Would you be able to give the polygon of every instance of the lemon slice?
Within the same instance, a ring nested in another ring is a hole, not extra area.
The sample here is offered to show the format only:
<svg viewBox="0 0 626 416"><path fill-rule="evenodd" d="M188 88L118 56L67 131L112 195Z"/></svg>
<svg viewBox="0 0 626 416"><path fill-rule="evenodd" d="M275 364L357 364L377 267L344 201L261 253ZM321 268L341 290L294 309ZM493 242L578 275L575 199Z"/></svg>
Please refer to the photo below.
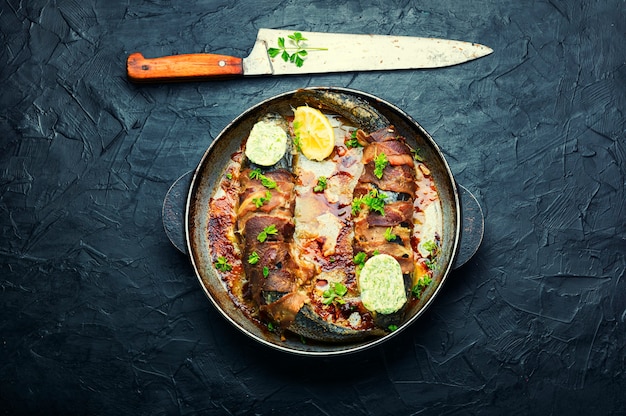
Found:
<svg viewBox="0 0 626 416"><path fill-rule="evenodd" d="M294 132L299 141L301 151L308 159L312 160L321 161L328 157L333 151L335 142L334 131L329 119L319 110L306 106L302 106L295 109L293 122Z"/></svg>
<svg viewBox="0 0 626 416"><path fill-rule="evenodd" d="M361 292L361 299L363 304L368 310L377 312L381 314L390 314L398 311L406 303L407 299L401 267L397 260L391 256L386 254L378 254L367 260L360 272L359 277L359 285Z"/></svg>

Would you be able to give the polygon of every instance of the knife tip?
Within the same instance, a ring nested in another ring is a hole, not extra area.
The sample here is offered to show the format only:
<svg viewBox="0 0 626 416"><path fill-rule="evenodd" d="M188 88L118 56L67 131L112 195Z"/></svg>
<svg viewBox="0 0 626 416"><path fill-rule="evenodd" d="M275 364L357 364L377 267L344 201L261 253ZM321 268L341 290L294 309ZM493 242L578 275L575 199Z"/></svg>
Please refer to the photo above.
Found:
<svg viewBox="0 0 626 416"><path fill-rule="evenodd" d="M473 43L472 46L473 46L474 54L474 59L482 58L491 54L495 51L494 50L488 46L476 43Z"/></svg>
<svg viewBox="0 0 626 416"><path fill-rule="evenodd" d="M476 45L479 46L480 46L484 54L484 56L488 55L494 52L495 51L491 48L485 45L479 44Z"/></svg>

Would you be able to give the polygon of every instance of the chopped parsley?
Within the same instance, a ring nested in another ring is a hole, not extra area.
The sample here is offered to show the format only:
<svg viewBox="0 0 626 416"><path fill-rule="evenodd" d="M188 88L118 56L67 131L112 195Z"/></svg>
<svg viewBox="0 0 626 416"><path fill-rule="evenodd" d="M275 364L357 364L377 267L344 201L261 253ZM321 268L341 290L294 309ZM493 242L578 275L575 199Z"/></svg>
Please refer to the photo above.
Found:
<svg viewBox="0 0 626 416"><path fill-rule="evenodd" d="M358 215L361 209L362 199L364 198L360 197L356 197L358 198L354 198L351 205L352 215Z"/></svg>
<svg viewBox="0 0 626 416"><path fill-rule="evenodd" d="M379 179L381 179L383 175L383 171L385 167L389 164L389 162L385 153L381 153L375 158L374 162L375 164L374 175Z"/></svg>
<svg viewBox="0 0 626 416"><path fill-rule="evenodd" d="M352 202L352 214L357 216L361 209L361 206L364 204L372 211L378 212L381 216L385 214L384 209L385 202L384 201L388 196L380 192L375 189L371 189L368 194L360 197L354 198Z"/></svg>
<svg viewBox="0 0 626 416"><path fill-rule="evenodd" d="M277 186L276 182L264 176L265 177L261 178L261 182L263 185L264 186L269 189L273 189L277 187Z"/></svg>
<svg viewBox="0 0 626 416"><path fill-rule="evenodd" d="M423 248L427 250L430 254L430 258L426 259L425 262L426 266L431 270L435 270L437 268L437 264L436 260L439 253L439 247L436 241L430 240L422 243Z"/></svg>
<svg viewBox="0 0 626 416"><path fill-rule="evenodd" d="M219 256L216 262L214 263L216 268L220 271L225 272L231 271L233 266L229 264L227 259L223 256Z"/></svg>
<svg viewBox="0 0 626 416"><path fill-rule="evenodd" d="M359 266L363 266L366 260L366 256L367 257L365 252L360 252L354 256L353 261L355 265Z"/></svg>
<svg viewBox="0 0 626 416"><path fill-rule="evenodd" d="M357 274L363 268L365 263L367 259L367 256L365 252L359 252L353 257L353 261L356 267Z"/></svg>
<svg viewBox="0 0 626 416"><path fill-rule="evenodd" d="M257 252L255 251L249 255L248 259L248 263L252 265L257 264L260 259L260 258Z"/></svg>
<svg viewBox="0 0 626 416"><path fill-rule="evenodd" d="M350 139L346 140L345 143L348 148L352 148L363 147L358 141L357 137L356 139L357 131L358 130L354 130L351 134Z"/></svg>
<svg viewBox="0 0 626 416"><path fill-rule="evenodd" d="M265 203L270 201L272 195L270 191L268 190L267 190L264 197L254 198L252 200L256 207L257 208L258 208L262 207Z"/></svg>
<svg viewBox="0 0 626 416"><path fill-rule="evenodd" d="M384 236L386 240L390 242L395 240L398 237L394 234L393 233L393 229L392 227L388 227L385 231L385 232Z"/></svg>
<svg viewBox="0 0 626 416"><path fill-rule="evenodd" d="M266 279L269 275L269 268L266 266L264 266L262 270L263 275Z"/></svg>
<svg viewBox="0 0 626 416"><path fill-rule="evenodd" d="M422 290L426 288L427 286L431 284L432 280L430 276L425 275L420 278L412 289L412 292L414 296L418 299L420 298Z"/></svg>
<svg viewBox="0 0 626 416"><path fill-rule="evenodd" d="M317 181L317 185L313 188L313 191L317 193L323 192L327 187L327 178L324 176L320 176Z"/></svg>
<svg viewBox="0 0 626 416"><path fill-rule="evenodd" d="M363 200L363 201L368 207L371 211L377 212L382 215L385 215L384 208L385 203L384 201L387 197L387 195L379 192L376 190L371 190L368 194Z"/></svg>
<svg viewBox="0 0 626 416"><path fill-rule="evenodd" d="M249 176L252 179L259 179L264 176L261 172L261 170L257 168L250 171Z"/></svg>
<svg viewBox="0 0 626 416"><path fill-rule="evenodd" d="M345 304L345 300L343 300L343 296L347 294L347 287L341 283L337 282L338 283L331 283L329 289L323 292L323 296L324 300L322 302L323 304L328 305L334 301L340 304Z"/></svg>
<svg viewBox="0 0 626 416"><path fill-rule="evenodd" d="M435 259L426 259L425 262L426 266L431 270L436 270L438 266L437 265L437 261L436 263Z"/></svg>
<svg viewBox="0 0 626 416"><path fill-rule="evenodd" d="M431 240L427 241L426 240L423 244L424 249L425 249L431 253L431 254L435 254L438 248L438 247L435 241Z"/></svg>
<svg viewBox="0 0 626 416"><path fill-rule="evenodd" d="M413 157L416 161L423 162L424 160L423 156L419 153L421 153L421 148L417 148L415 149L411 149L411 153L413 154Z"/></svg>
<svg viewBox="0 0 626 416"><path fill-rule="evenodd" d="M277 186L276 182L262 174L260 169L256 168L250 172L249 177L252 179L257 179L261 181L262 185L269 189L273 189L277 187Z"/></svg>
<svg viewBox="0 0 626 416"><path fill-rule="evenodd" d="M263 231L262 231L258 234L257 239L260 242L265 242L269 235L276 235L278 232L275 225L271 224L263 229Z"/></svg>
<svg viewBox="0 0 626 416"><path fill-rule="evenodd" d="M297 151L301 152L301 140L300 136L296 135L293 139L293 145L296 149ZM300 123L294 123L294 128L295 130Z"/></svg>

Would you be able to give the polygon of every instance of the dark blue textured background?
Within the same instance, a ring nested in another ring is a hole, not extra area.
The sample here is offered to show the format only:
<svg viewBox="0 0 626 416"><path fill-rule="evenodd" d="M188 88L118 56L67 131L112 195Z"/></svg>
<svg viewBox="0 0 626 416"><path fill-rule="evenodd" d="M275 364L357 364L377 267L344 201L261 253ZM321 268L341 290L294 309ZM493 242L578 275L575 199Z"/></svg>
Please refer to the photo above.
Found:
<svg viewBox="0 0 626 416"><path fill-rule="evenodd" d="M626 165L626 4L623 0L473 1L234 1L4 0L0 7L0 414L233 414L365 415L444 414L626 414ZM304 359L267 350L239 333L220 317L204 296L188 262L168 241L161 223L161 204L170 185L182 174L194 168L207 146L228 122L250 106L273 95L306 86L341 86L362 90L396 104L420 122L439 143L458 181L477 195L485 215L485 237L478 255L451 277L431 309L413 327L379 348L338 359ZM455 67L432 70L262 78L203 83L132 85L124 76L127 54L140 50L146 57L206 51L246 57L260 27L453 38L486 44L496 51L488 57Z"/></svg>

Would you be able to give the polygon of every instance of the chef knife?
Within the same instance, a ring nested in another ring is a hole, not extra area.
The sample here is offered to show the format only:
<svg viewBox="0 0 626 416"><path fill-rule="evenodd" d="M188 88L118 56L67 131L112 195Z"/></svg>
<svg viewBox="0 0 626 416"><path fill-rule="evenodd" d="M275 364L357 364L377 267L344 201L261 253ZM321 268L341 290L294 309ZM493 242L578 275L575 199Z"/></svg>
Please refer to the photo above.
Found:
<svg viewBox="0 0 626 416"><path fill-rule="evenodd" d="M403 36L306 32L269 29L260 29L252 51L247 58L205 53L184 54L145 59L141 53L132 53L127 59L127 72L129 79L135 82L196 80L247 76L286 75L362 71L433 68L455 65L485 56L493 52L489 47L475 43L452 40Z"/></svg>

